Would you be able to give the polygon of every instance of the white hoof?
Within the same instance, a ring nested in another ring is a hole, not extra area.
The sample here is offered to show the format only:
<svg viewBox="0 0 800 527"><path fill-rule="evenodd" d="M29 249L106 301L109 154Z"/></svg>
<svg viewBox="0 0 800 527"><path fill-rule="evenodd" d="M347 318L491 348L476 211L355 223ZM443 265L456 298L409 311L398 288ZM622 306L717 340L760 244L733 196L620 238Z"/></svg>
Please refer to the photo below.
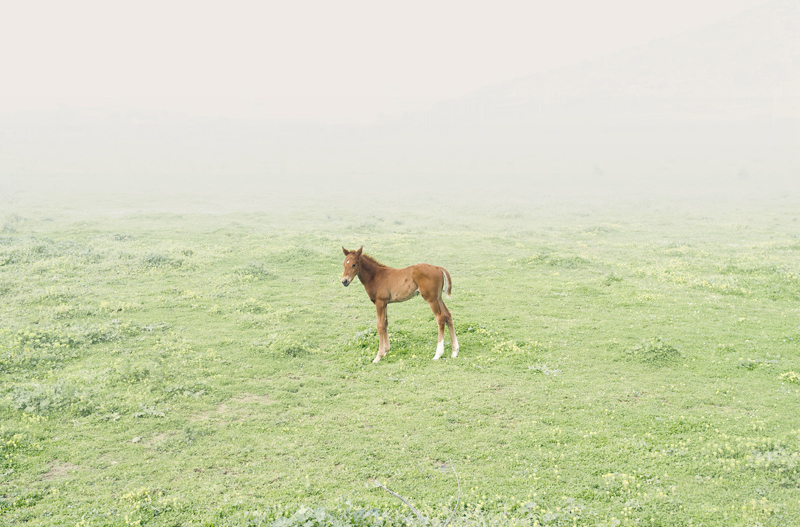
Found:
<svg viewBox="0 0 800 527"><path fill-rule="evenodd" d="M439 342L437 346L435 355L432 360L437 360L441 358L444 352L444 344L443 342Z"/></svg>
<svg viewBox="0 0 800 527"><path fill-rule="evenodd" d="M376 356L374 360L372 362L376 364L379 363L380 359L381 359L380 356Z"/></svg>
<svg viewBox="0 0 800 527"><path fill-rule="evenodd" d="M459 350L458 348L452 350L451 358L456 358L458 356Z"/></svg>

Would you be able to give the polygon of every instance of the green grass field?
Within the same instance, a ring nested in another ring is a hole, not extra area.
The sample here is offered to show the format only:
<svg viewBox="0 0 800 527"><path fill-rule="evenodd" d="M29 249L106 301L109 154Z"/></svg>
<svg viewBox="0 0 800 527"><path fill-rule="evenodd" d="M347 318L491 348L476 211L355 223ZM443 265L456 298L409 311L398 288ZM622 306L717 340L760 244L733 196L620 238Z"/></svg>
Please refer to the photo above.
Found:
<svg viewBox="0 0 800 527"><path fill-rule="evenodd" d="M415 525L422 523L406 505L375 485L374 479L409 500L434 525L444 525L460 497L451 525L636 526L783 526L800 524L800 201L790 197L696 201L674 198L627 200L499 199L484 204L460 198L385 204L367 197L324 201L278 196L174 203L108 196L37 200L29 196L0 206L0 525L71 525ZM419 298L389 307L390 353L377 365L370 363L377 349L374 308L359 284L341 287L342 245L363 250L389 265L401 267L422 261L446 267L453 277L452 311L461 347L460 357L433 362L437 328L429 308Z"/></svg>

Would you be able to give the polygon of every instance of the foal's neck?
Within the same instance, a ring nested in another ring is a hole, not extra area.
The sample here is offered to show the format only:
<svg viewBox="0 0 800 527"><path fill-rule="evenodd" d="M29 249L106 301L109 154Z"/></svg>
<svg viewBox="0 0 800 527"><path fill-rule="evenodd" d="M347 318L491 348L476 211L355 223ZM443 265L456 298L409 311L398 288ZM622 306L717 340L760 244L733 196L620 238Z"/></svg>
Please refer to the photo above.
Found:
<svg viewBox="0 0 800 527"><path fill-rule="evenodd" d="M360 270L358 276L362 284L367 284L371 283L378 269L385 267L371 258L365 255L361 258L360 265Z"/></svg>

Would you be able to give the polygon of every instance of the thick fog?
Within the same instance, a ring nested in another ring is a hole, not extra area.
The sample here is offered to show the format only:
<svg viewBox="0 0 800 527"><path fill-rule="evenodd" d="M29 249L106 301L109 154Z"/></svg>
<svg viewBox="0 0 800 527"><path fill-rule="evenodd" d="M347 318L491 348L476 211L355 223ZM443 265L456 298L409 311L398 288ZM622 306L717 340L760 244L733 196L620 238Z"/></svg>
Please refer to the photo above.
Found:
<svg viewBox="0 0 800 527"><path fill-rule="evenodd" d="M800 4L790 0L769 1L447 2L158 2L6 2L0 5L0 45L5 70L0 99L0 194L40 192L265 192L373 192L396 187L481 193L484 189L536 192L560 188L620 192L629 190L798 189L800 177Z"/></svg>

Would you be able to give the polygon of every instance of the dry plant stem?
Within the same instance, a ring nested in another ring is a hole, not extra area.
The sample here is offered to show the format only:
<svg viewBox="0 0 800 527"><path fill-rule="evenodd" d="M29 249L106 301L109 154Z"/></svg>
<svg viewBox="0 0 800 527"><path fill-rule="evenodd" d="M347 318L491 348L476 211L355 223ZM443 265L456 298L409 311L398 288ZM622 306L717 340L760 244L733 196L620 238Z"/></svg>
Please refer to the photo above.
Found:
<svg viewBox="0 0 800 527"><path fill-rule="evenodd" d="M461 490L460 483L460 479L454 466L452 463L452 460L448 459L448 461L456 477L457 481L458 489L457 502L454 508L450 517L444 525L443 527L447 527L453 519L460 504L460 496Z"/></svg>
<svg viewBox="0 0 800 527"><path fill-rule="evenodd" d="M423 515L407 500L404 497L382 485L377 479L372 479L376 485L397 498L407 505L416 515L423 524L429 523L429 520ZM460 496L461 490L460 483L460 479L450 459L448 461L456 477L458 489L457 500L456 506L454 508L451 515L442 527L447 527L453 519L460 504Z"/></svg>
<svg viewBox="0 0 800 527"><path fill-rule="evenodd" d="M397 493L389 489L383 485L376 479L374 479L375 484L400 500L404 503L415 513L419 520L425 524L428 524L428 519L423 515L408 501L403 497Z"/></svg>

